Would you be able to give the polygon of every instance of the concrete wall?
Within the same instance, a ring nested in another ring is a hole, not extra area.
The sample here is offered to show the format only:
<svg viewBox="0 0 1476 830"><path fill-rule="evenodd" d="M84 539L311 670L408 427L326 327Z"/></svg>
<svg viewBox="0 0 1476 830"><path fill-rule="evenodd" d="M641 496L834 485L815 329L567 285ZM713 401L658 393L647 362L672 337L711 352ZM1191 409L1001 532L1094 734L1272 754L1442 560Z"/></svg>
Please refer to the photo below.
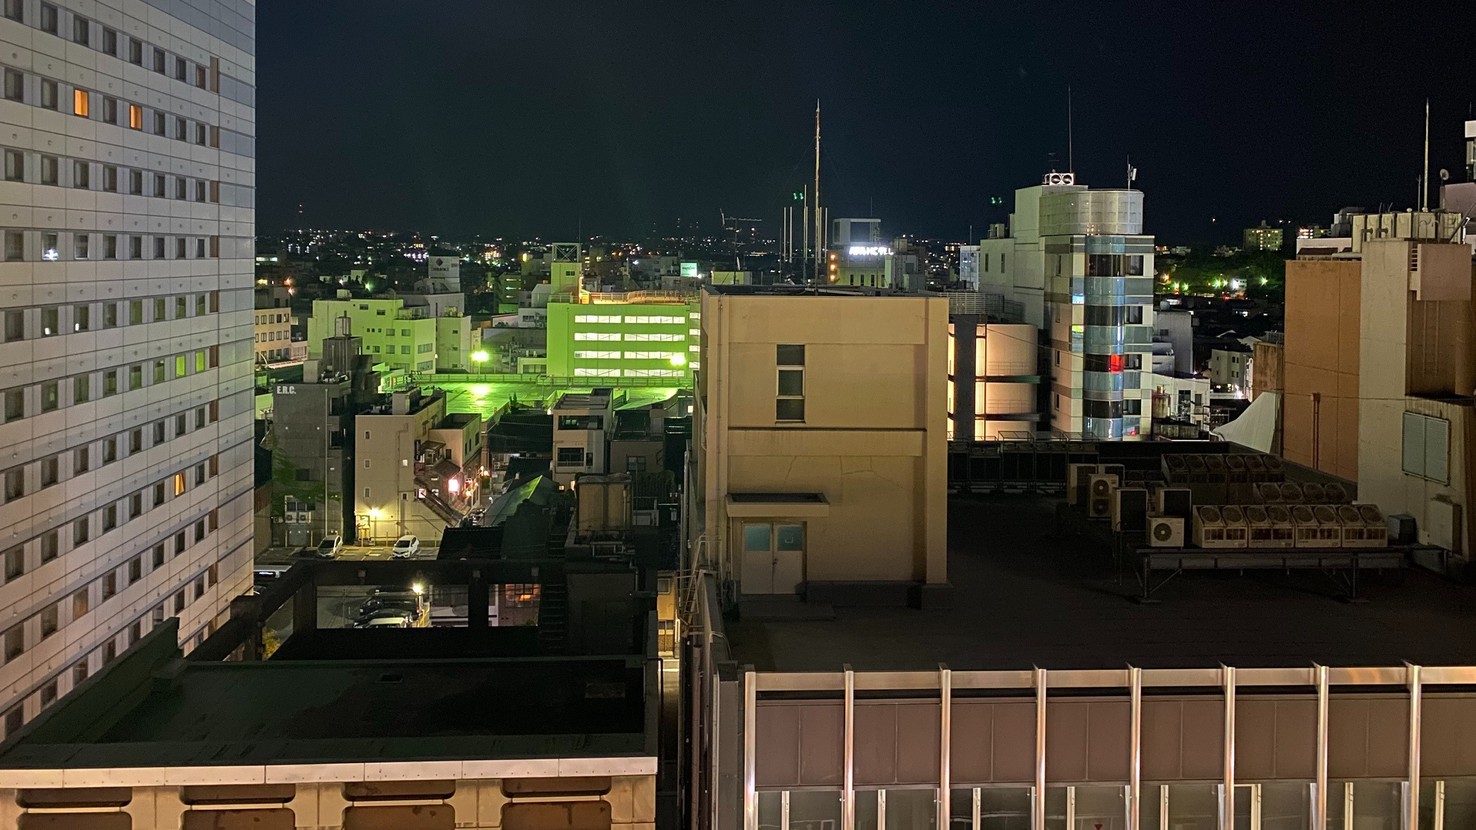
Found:
<svg viewBox="0 0 1476 830"><path fill-rule="evenodd" d="M1471 462L1473 418L1471 397L1450 395L1456 357L1449 334L1451 321L1463 318L1469 327L1469 301L1418 301L1410 289L1410 242L1402 240L1372 239L1363 243L1361 368L1359 394L1358 447L1359 497L1390 513L1408 513L1415 516L1420 540L1468 556L1470 549ZM1448 481L1435 481L1403 472L1403 417L1408 411L1449 421ZM1442 524L1452 527L1450 532L1437 531ZM1410 393L1429 393L1438 397L1420 397Z"/></svg>
<svg viewBox="0 0 1476 830"><path fill-rule="evenodd" d="M265 830L464 830L492 830L505 827L608 827L612 830L655 830L655 778L635 775L615 777L491 779L448 781L305 782L295 784L189 787L141 787L83 791L94 797L115 792L128 801L124 806L66 813L66 808L50 812L47 827L108 828L119 826L107 821L120 814L127 816L133 830L177 830L181 827L250 827ZM16 804L31 791L0 788L0 825L16 828L27 811ZM197 802L201 797L229 798L235 790L244 801ZM245 802L246 796L279 799L256 803Z"/></svg>
<svg viewBox="0 0 1476 830"><path fill-rule="evenodd" d="M1287 263L1285 343L1283 349L1283 456L1289 460L1353 482L1359 478L1359 383L1360 367L1361 263L1356 260L1296 260ZM1313 450L1313 433L1318 434L1317 451ZM1320 398L1315 405L1312 396L1315 392Z"/></svg>
<svg viewBox="0 0 1476 830"><path fill-rule="evenodd" d="M936 583L946 582L945 466L947 301L941 297L857 297L728 296L706 294L702 314L706 392L702 415L707 536L730 576L741 579L736 562L722 557L731 540L725 502L729 493L821 492L829 503L829 516L806 518L807 581L879 580ZM804 344L804 422L776 422L776 344Z"/></svg>

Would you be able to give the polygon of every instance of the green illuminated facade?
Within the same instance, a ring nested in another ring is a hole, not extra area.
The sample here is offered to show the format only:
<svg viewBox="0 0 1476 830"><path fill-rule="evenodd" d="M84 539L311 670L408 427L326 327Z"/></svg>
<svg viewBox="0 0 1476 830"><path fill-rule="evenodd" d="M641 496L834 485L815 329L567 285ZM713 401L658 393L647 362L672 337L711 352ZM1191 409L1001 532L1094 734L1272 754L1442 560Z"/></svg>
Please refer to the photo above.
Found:
<svg viewBox="0 0 1476 830"><path fill-rule="evenodd" d="M547 323L548 375L552 377L585 378L617 385L626 380L664 378L673 386L691 387L693 370L699 368L700 303L694 298L670 301L642 302L549 303Z"/></svg>

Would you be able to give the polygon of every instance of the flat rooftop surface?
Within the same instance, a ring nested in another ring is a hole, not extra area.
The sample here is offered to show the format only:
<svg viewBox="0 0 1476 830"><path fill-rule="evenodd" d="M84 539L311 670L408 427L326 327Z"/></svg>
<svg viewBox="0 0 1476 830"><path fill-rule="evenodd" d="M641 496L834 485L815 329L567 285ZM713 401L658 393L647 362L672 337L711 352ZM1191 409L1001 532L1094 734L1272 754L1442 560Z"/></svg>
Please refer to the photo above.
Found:
<svg viewBox="0 0 1476 830"><path fill-rule="evenodd" d="M545 405L561 392L589 393L594 388L578 389L565 389L535 382L470 382L450 380L451 375L439 375L431 382L445 393L447 400L447 411L452 414L467 413L480 414L486 421L503 405L514 399L526 404ZM627 397L618 409L632 409L668 400L678 394L678 389L662 387L616 387L623 389Z"/></svg>
<svg viewBox="0 0 1476 830"><path fill-rule="evenodd" d="M186 663L177 678L156 678L147 692L131 700L87 700L86 692L68 705L95 707L95 717L79 716L45 723L0 754L0 768L44 768L220 765L405 760L589 757L645 754L644 673L639 660L589 658L572 660L300 661L254 663ZM102 686L92 691L111 694L118 688Z"/></svg>
<svg viewBox="0 0 1476 830"><path fill-rule="evenodd" d="M935 670L940 662L955 670L1120 668L1128 664L1145 668L1250 667L1303 667L1314 661L1328 665L1476 665L1476 591L1419 570L1360 576L1361 603L1343 603L1338 586L1322 572L1188 572L1175 577L1155 594L1159 604L1144 605L1131 601L1141 590L1133 573L1115 574L1110 551L1093 538L1057 535L1056 499L1036 496L995 496L949 500L949 578L954 587L951 609L835 608L834 619L729 622L727 631L736 661L763 671L838 671L846 664L857 670Z"/></svg>

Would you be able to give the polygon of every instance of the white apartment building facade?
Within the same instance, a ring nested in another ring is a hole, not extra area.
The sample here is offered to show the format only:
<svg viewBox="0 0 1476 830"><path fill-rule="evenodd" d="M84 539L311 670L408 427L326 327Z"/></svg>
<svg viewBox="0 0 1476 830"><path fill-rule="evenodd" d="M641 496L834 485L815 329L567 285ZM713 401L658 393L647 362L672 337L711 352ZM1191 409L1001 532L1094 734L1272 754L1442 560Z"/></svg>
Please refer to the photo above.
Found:
<svg viewBox="0 0 1476 830"><path fill-rule="evenodd" d="M250 584L252 543L254 136L254 3L249 0L5 0L0 7L0 147L6 165L0 187L0 310L5 320L0 352L0 448L4 449L0 610L0 710L8 735L154 628L175 616L185 649L203 640Z"/></svg>
<svg viewBox="0 0 1476 830"><path fill-rule="evenodd" d="M1054 431L1100 440L1133 439L1151 432L1154 238L1143 233L1143 193L1135 190L1091 190L1075 183L1071 174L1050 174L1044 184L1018 190L1007 236L998 236L980 241L977 265L981 292L999 293L1023 305L1025 321L1046 330L1050 347L1044 371L1050 375L1049 426Z"/></svg>

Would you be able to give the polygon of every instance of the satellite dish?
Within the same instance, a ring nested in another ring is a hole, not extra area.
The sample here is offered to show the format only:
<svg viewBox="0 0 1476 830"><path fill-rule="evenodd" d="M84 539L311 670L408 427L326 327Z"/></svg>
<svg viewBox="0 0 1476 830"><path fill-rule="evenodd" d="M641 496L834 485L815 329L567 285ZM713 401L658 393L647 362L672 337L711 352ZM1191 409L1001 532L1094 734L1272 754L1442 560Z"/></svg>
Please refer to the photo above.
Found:
<svg viewBox="0 0 1476 830"><path fill-rule="evenodd" d="M1439 172L1439 177L1442 182L1448 181L1450 175L1448 169L1442 168Z"/></svg>

